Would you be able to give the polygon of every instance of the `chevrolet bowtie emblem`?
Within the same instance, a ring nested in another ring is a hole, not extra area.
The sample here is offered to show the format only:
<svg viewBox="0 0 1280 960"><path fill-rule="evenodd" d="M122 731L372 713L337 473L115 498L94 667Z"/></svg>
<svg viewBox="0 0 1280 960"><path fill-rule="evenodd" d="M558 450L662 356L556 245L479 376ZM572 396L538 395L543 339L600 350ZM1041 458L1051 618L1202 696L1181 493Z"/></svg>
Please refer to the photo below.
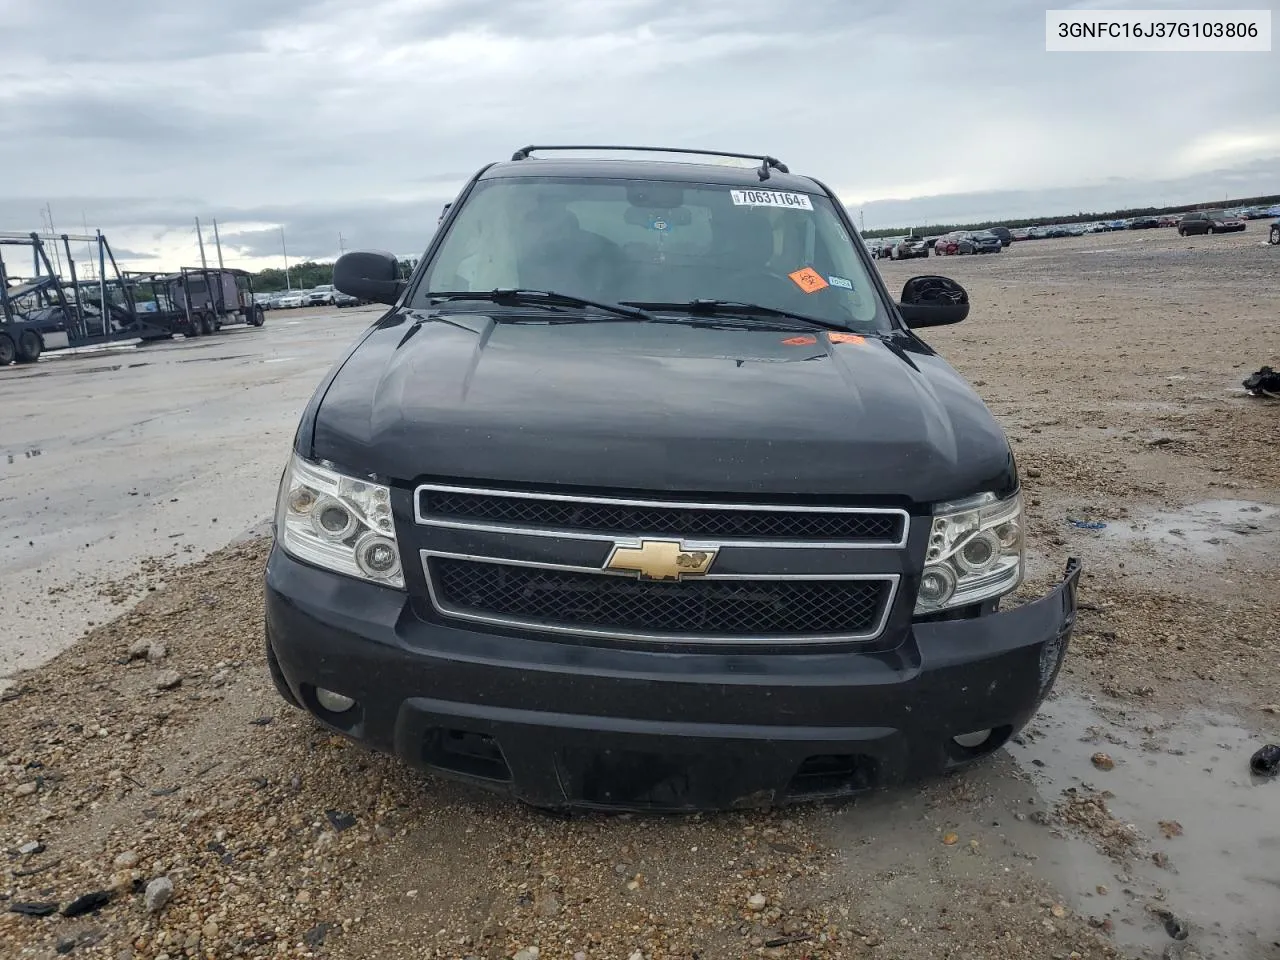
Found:
<svg viewBox="0 0 1280 960"><path fill-rule="evenodd" d="M678 540L644 540L637 543L616 543L604 567L609 570L635 572L640 579L676 580L689 576L700 576L708 572L717 555L717 548L688 549Z"/></svg>

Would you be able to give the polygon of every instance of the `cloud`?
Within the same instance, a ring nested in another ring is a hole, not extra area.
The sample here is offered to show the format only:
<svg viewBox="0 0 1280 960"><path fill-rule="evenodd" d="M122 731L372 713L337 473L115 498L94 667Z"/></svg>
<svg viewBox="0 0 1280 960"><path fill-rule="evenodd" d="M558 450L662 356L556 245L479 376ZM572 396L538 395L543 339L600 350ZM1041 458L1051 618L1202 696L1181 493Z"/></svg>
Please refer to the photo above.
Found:
<svg viewBox="0 0 1280 960"><path fill-rule="evenodd" d="M246 266L272 256L283 224L291 257L334 255L342 243L419 253L440 210L477 168L528 142L642 142L771 153L830 184L847 203L877 216L968 206L1022 214L1027 203L1074 209L1093 204L1107 182L1125 196L1154 190L1157 203L1194 201L1178 191L1265 180L1280 167L1272 54L1049 54L1044 51L1044 9L1015 0L920 6L864 0L818 0L801 6L769 0L371 0L359 6L337 0L123 0L108 4L86 0L0 1L0 229L31 229L48 201L58 221L87 221L135 251L155 251L169 266L195 257L194 218L220 221L224 242ZM926 198L907 208L891 206L909 197Z"/></svg>

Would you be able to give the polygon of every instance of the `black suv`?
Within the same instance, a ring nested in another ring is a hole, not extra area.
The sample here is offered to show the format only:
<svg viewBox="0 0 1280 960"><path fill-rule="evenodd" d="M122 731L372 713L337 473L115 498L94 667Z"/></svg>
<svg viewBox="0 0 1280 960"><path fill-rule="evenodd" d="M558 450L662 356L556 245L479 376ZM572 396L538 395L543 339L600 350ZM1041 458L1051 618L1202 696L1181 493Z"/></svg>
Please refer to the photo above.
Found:
<svg viewBox="0 0 1280 960"><path fill-rule="evenodd" d="M1227 215L1223 210L1214 211L1196 211L1185 214L1178 223L1177 229L1180 236L1211 234L1225 232L1238 232L1246 229L1246 223L1243 219Z"/></svg>
<svg viewBox="0 0 1280 960"><path fill-rule="evenodd" d="M1057 677L1074 623L1080 566L1073 558L1048 596L1001 611L1000 601L1023 580L1025 520L1015 463L1007 438L971 387L911 329L961 321L970 310L964 289L943 277L914 277L893 300L840 202L825 185L764 156L739 167L648 148L573 148L641 153L642 159L572 159L532 146L480 170L461 191L407 281L390 253L348 253L335 264L334 283L347 294L391 305L326 376L305 409L281 483L266 582L267 655L280 694L337 732L423 768L502 789L535 806L681 810L737 808L840 795L960 766L996 751L1030 720Z"/></svg>

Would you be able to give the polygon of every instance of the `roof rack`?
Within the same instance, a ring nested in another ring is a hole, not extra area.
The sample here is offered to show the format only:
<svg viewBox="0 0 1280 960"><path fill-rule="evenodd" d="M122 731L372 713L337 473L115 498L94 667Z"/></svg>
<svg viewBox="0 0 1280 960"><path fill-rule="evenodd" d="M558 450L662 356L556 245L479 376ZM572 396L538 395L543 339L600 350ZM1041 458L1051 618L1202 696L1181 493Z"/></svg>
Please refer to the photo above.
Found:
<svg viewBox="0 0 1280 960"><path fill-rule="evenodd" d="M517 150L512 157L513 162L528 159L533 151L568 150L627 151L673 153L758 160L762 162L757 172L761 180L768 180L771 168L783 173L789 173L787 166L777 159L770 156L698 149L688 149L647 146L593 145L530 145Z"/></svg>

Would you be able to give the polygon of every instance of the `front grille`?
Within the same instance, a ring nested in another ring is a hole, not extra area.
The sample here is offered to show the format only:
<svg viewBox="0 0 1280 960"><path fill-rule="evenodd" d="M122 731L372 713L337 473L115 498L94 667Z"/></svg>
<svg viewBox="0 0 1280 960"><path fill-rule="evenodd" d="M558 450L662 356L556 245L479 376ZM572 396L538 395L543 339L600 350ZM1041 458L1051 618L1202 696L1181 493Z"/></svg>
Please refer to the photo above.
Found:
<svg viewBox="0 0 1280 960"><path fill-rule="evenodd" d="M727 637L741 640L835 636L856 637L874 635L890 595L892 580L727 580L694 579L670 582L642 581L634 578L431 556L427 568L442 612L544 628L650 636Z"/></svg>
<svg viewBox="0 0 1280 960"><path fill-rule="evenodd" d="M665 534L691 538L805 542L843 542L893 545L903 540L905 515L897 511L864 511L729 508L704 505L652 504L596 499L555 499L457 491L425 487L418 492L420 516L427 521L434 519L498 524L551 531L575 531L608 534Z"/></svg>

